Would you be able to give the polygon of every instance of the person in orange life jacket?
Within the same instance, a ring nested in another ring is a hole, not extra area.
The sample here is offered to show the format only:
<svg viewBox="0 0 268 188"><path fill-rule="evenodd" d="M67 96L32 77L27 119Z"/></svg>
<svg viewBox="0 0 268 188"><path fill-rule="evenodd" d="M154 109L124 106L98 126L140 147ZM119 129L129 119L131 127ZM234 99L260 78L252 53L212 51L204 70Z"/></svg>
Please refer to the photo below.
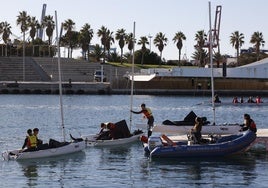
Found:
<svg viewBox="0 0 268 188"><path fill-rule="evenodd" d="M249 114L244 114L244 122L243 126L241 130L244 131L248 130L248 129L256 133L257 131L256 125L254 121L251 119Z"/></svg>
<svg viewBox="0 0 268 188"><path fill-rule="evenodd" d="M22 147L22 151L26 146L27 148L27 149L23 151L31 151L36 150L37 145L37 141L36 136L32 134L32 130L30 129L28 129L27 132L28 136L26 136L24 143Z"/></svg>
<svg viewBox="0 0 268 188"><path fill-rule="evenodd" d="M141 103L141 111L136 112L132 110L131 111L132 113L139 114L143 113L144 115L148 120L147 125L148 123L148 139L152 134L152 130L154 123L154 117L153 117L151 109L146 107L147 106L143 103L142 105Z"/></svg>
<svg viewBox="0 0 268 188"><path fill-rule="evenodd" d="M107 127L109 130L109 135L110 139L118 139L119 137L117 128L115 124L109 122L107 125Z"/></svg>
<svg viewBox="0 0 268 188"><path fill-rule="evenodd" d="M33 134L36 138L36 143L37 147L42 145L43 143L43 141L42 140L38 138L39 129L38 128L34 128L33 130Z"/></svg>

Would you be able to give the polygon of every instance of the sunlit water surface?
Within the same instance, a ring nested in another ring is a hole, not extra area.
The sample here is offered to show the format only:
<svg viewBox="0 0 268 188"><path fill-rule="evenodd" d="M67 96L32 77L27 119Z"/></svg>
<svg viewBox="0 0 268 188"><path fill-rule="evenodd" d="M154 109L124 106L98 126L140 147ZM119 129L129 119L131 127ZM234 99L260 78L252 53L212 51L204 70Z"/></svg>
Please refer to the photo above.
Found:
<svg viewBox="0 0 268 188"><path fill-rule="evenodd" d="M88 148L83 152L67 156L58 157L53 159L49 158L22 162L12 161L0 161L0 187L124 187L224 187L267 187L268 183L267 175L268 169L268 156L265 152L257 150L231 158L217 159L207 159L149 160L144 154L143 149L140 142L123 147L117 148ZM61 122L58 96L54 95L0 95L0 143L2 151L21 147L25 137L27 129L36 127L40 129L40 138L46 141L50 138L62 140ZM121 95L102 96L98 95L63 96L65 126L67 138L70 132L77 137L98 132L100 123L109 121L115 122L125 118L130 126L130 96ZM152 109L155 118L155 122L159 123L167 119L172 120L182 120L192 109L198 116L206 116L209 121L213 120L213 111L210 105L197 105L204 101L209 101L209 97L151 96L144 95L140 96L134 96L133 105L134 110L139 110L142 102ZM243 113L249 113L255 121L259 128L267 128L268 116L268 106L253 107L249 106L240 107L228 106L216 107L215 114L216 123L243 123ZM147 123L143 116L132 114L132 131L137 123ZM231 101L231 98L222 98L221 101Z"/></svg>

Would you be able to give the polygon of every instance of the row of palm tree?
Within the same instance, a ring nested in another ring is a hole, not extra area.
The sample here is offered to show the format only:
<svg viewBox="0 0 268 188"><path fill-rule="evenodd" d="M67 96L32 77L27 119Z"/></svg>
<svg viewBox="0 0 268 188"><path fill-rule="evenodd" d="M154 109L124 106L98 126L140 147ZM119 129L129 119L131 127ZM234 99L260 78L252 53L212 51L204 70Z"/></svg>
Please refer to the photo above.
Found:
<svg viewBox="0 0 268 188"><path fill-rule="evenodd" d="M61 38L61 45L68 48L68 57L72 57L72 52L74 48L81 48L85 59L90 56L90 44L94 34L94 32L90 25L87 23L83 26L79 32L75 31L75 21L68 19L62 24L62 28L67 32ZM104 26L100 26L102 27L97 31L97 35L100 39L101 45L101 55L104 62L106 57L110 58L110 50L113 43L115 43L116 39L121 50L120 60L122 64L125 44L127 45L130 55L134 45L133 33L126 33L126 30L122 28L117 30L114 37L114 33ZM38 28L44 28L48 38L47 42L48 46L52 45L52 39L55 28L55 23L52 16L48 15L44 17L42 23L38 22L35 17L28 15L26 11L21 11L17 17L17 25L20 25L21 31L23 35L23 55L25 55L25 38L26 32L30 29L29 35L34 43ZM192 58L199 61L200 65L204 65L207 58L208 53L205 48L205 44L208 38L204 30L199 30L195 35L195 42L196 40L195 51ZM244 34L236 31L230 35L230 43L236 49L237 59L239 56L239 52L244 42ZM257 60L259 60L260 51L260 47L264 45L265 41L261 32L254 32L249 42L253 44L257 55ZM160 32L156 34L153 40L153 44L157 47L160 53L160 58L162 61L162 52L167 44L168 40L164 33ZM181 63L181 50L183 46L183 42L186 38L185 34L181 31L174 34L173 40L178 50L178 62ZM2 34L3 43L7 44L10 40L10 36L12 33L10 24L6 22L0 22L0 34ZM149 44L148 36L141 36L137 43L137 44L141 46L140 50L142 55L141 64L143 64L144 56L145 52L149 49L145 46ZM49 56L50 52L50 47L49 50Z"/></svg>

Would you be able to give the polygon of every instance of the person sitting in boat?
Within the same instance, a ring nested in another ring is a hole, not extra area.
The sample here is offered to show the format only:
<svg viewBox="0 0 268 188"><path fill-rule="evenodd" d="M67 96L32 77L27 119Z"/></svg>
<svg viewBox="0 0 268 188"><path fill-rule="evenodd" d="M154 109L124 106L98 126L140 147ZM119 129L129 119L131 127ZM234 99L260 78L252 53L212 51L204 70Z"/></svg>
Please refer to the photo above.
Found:
<svg viewBox="0 0 268 188"><path fill-rule="evenodd" d="M101 129L97 136L96 140L109 140L110 139L109 136L110 132L108 128L107 129L107 124L109 123L101 123Z"/></svg>
<svg viewBox="0 0 268 188"><path fill-rule="evenodd" d="M221 103L221 102L218 95L216 94L214 97L214 102L217 103Z"/></svg>
<svg viewBox="0 0 268 188"><path fill-rule="evenodd" d="M244 103L244 100L242 96L240 99L240 103Z"/></svg>
<svg viewBox="0 0 268 188"><path fill-rule="evenodd" d="M257 96L256 99L256 103L259 103L257 104L262 103L261 97Z"/></svg>
<svg viewBox="0 0 268 188"><path fill-rule="evenodd" d="M107 125L107 127L109 130L109 138L112 139L116 139L121 138L120 132L117 128L117 126L113 123L109 122Z"/></svg>
<svg viewBox="0 0 268 188"><path fill-rule="evenodd" d="M241 131L245 131L249 129L250 130L256 133L257 131L256 125L255 123L251 118L249 114L244 114L244 123L242 128Z"/></svg>
<svg viewBox="0 0 268 188"><path fill-rule="evenodd" d="M255 102L252 97L253 96L250 96L247 102L250 103L255 103Z"/></svg>
<svg viewBox="0 0 268 188"><path fill-rule="evenodd" d="M196 117L195 119L195 123L193 128L191 130L191 134L194 135L195 139L196 139L195 142L200 143L202 137L201 133L203 122L203 121L201 117Z"/></svg>
<svg viewBox="0 0 268 188"><path fill-rule="evenodd" d="M234 97L232 103L238 103L238 101L237 97Z"/></svg>
<svg viewBox="0 0 268 188"><path fill-rule="evenodd" d="M38 128L34 128L33 131L33 135L36 136L37 143L37 147L38 147L43 144L43 141L42 140L38 138L39 129Z"/></svg>
<svg viewBox="0 0 268 188"><path fill-rule="evenodd" d="M37 149L37 140L35 134L34 136L31 129L28 129L27 132L28 135L26 137L21 151L25 152L28 151L33 151ZM24 148L26 148L27 146L27 149L24 150Z"/></svg>
<svg viewBox="0 0 268 188"><path fill-rule="evenodd" d="M154 117L153 117L151 109L146 107L147 106L143 103L142 105L141 103L141 111L136 112L132 110L131 111L132 113L139 114L143 113L144 115L148 120L147 125L148 123L148 139L152 134L152 130L154 123Z"/></svg>

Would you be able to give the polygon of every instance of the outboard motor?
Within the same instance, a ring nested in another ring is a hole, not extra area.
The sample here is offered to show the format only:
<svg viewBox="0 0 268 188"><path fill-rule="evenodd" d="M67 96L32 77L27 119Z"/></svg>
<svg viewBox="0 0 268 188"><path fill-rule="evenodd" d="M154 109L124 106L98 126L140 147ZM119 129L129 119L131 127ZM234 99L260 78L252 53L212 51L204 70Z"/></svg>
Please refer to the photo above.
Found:
<svg viewBox="0 0 268 188"><path fill-rule="evenodd" d="M148 147L149 151L151 151L157 146L163 145L162 144L160 137L149 137L148 142Z"/></svg>

